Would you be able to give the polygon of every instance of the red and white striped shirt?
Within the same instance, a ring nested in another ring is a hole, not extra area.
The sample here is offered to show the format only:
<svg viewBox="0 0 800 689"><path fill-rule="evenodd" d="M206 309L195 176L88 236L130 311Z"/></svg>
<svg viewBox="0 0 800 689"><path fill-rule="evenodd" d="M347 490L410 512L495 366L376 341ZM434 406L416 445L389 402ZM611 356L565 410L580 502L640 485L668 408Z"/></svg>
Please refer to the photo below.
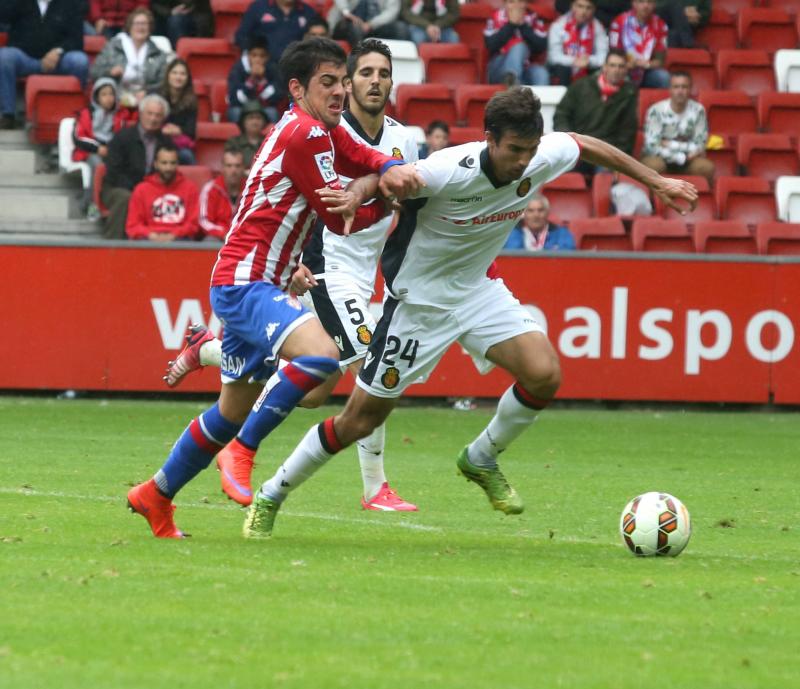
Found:
<svg viewBox="0 0 800 689"><path fill-rule="evenodd" d="M392 159L367 146L359 144L340 125L330 129L296 106L286 112L269 134L256 155L229 233L212 272L211 285L243 285L263 280L286 290L310 231L318 216L331 231L341 235L344 225L342 216L328 213L315 191L325 186L341 188L338 173L354 178L379 171L382 165ZM361 207L356 215L351 231L362 229L376 223L386 212L382 203L371 203Z"/></svg>

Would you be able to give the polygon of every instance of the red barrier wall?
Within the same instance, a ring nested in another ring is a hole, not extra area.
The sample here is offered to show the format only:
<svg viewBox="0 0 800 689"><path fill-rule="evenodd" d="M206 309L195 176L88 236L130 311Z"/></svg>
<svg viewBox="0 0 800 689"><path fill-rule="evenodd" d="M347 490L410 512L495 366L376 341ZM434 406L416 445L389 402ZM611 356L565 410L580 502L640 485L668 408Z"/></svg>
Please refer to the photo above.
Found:
<svg viewBox="0 0 800 689"><path fill-rule="evenodd" d="M711 401L800 404L800 357L796 336L800 323L800 262L771 259L739 261L670 258L542 255L534 257L501 256L499 264L503 277L520 300L546 319L550 336L560 353L565 380L558 396L573 399ZM3 307L3 365L0 369L0 388L165 391L161 378L166 360L176 354L188 323L200 320L217 327L208 305L207 282L216 253L210 250L98 247L0 246L0 303ZM410 387L408 394L423 396L497 396L508 386L508 375L497 371L481 378L459 346L453 346L427 383ZM181 391L217 391L217 372L208 370L185 381ZM341 393L349 388L349 381L338 388Z"/></svg>

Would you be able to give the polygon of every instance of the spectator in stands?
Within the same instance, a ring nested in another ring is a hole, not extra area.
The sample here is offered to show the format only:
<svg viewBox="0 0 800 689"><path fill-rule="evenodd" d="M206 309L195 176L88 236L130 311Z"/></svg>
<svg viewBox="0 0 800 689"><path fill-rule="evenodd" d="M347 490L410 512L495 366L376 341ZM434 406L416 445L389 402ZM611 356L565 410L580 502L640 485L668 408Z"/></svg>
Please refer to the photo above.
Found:
<svg viewBox="0 0 800 689"><path fill-rule="evenodd" d="M198 111L198 102L193 86L191 73L187 64L182 58L175 58L168 66L161 86L158 92L169 103L170 109L169 113L161 132L166 136L171 137L178 150L179 163L183 165L195 165L194 146L195 148Z"/></svg>
<svg viewBox="0 0 800 689"><path fill-rule="evenodd" d="M224 241L230 226L232 218L239 201L245 182L245 174L244 159L242 151L232 146L226 146L222 160L222 173L205 184L200 192L200 208L199 223L204 236Z"/></svg>
<svg viewBox="0 0 800 689"><path fill-rule="evenodd" d="M366 37L372 37L401 40L409 40L409 33L407 25L399 20L400 6L400 0L335 0L328 16L329 25L333 26L333 38L337 40L345 40L353 46Z"/></svg>
<svg viewBox="0 0 800 689"><path fill-rule="evenodd" d="M89 219L95 220L100 217L99 210L92 202L94 189L93 185L95 168L107 156L109 143L113 135L130 123L130 110L117 107L117 92L115 80L109 78L101 78L94 83L89 105L78 113L73 134L74 150L71 158L75 161L86 161L91 169L89 188L84 190L83 209Z"/></svg>
<svg viewBox="0 0 800 689"><path fill-rule="evenodd" d="M96 59L91 69L91 78L112 77L118 81L120 104L125 107L135 108L146 93L156 90L162 83L166 69L168 56L151 40L153 14L147 8L138 8L128 15L124 30L108 41Z"/></svg>
<svg viewBox="0 0 800 689"><path fill-rule="evenodd" d="M630 0L596 0L595 5L595 18L607 29L615 18L626 11L630 8ZM555 7L559 14L565 14L570 11L573 0L556 0Z"/></svg>
<svg viewBox="0 0 800 689"><path fill-rule="evenodd" d="M303 39L314 37L330 37L330 30L328 22L324 19L318 16L317 18L308 23Z"/></svg>
<svg viewBox="0 0 800 689"><path fill-rule="evenodd" d="M228 78L228 102L227 119L232 122L238 122L243 105L249 101L254 101L259 103L268 121L275 122L279 119L278 108L287 96L277 66L271 62L266 38L262 35L256 35L251 40L247 51L243 51L241 59L232 66Z"/></svg>
<svg viewBox="0 0 800 689"><path fill-rule="evenodd" d="M92 28L92 32L97 35L103 35L107 38L112 38L123 29L128 15L137 8L145 4L142 0L89 0L89 12L87 18L89 24Z"/></svg>
<svg viewBox="0 0 800 689"><path fill-rule="evenodd" d="M550 27L548 34L548 67L551 75L561 85L568 86L574 80L582 77L602 66L608 51L608 36L602 24L594 17L595 7L595 0L573 0L570 11L556 20Z"/></svg>
<svg viewBox="0 0 800 689"><path fill-rule="evenodd" d="M111 239L120 239L125 237L125 227L128 204L132 190L144 177L152 171L156 148L168 141L161 131L163 125L169 114L169 106L162 96L155 94L145 95L139 106L139 120L137 125L123 129L112 138L108 146L108 154L106 160L107 168L101 191L101 202L110 210L104 229L104 237Z"/></svg>
<svg viewBox="0 0 800 689"><path fill-rule="evenodd" d="M15 0L0 3L0 21L8 24L7 46L0 48L0 129L11 129L15 127L17 79L33 74L43 74L74 75L85 87L89 66L88 56L82 51L83 41L83 21L79 0Z"/></svg>
<svg viewBox="0 0 800 689"><path fill-rule="evenodd" d="M539 193L532 195L519 222L512 230L505 244L503 249L525 249L530 251L549 250L576 250L575 241L567 227L557 225L549 221L550 204L546 197Z"/></svg>
<svg viewBox="0 0 800 689"><path fill-rule="evenodd" d="M528 11L526 0L505 0L503 7L496 10L488 20L484 32L484 40L489 54L488 71L488 83L503 83L509 85L523 84L528 85L549 85L549 74L546 66L531 62L532 56L543 55L547 49L547 31L545 23L533 12Z"/></svg>
<svg viewBox="0 0 800 689"><path fill-rule="evenodd" d="M711 0L656 0L656 12L665 22L668 26L668 46L679 48L694 48L694 33L708 22L711 12Z"/></svg>
<svg viewBox="0 0 800 689"><path fill-rule="evenodd" d="M243 152L245 170L249 171L254 157L263 142L263 133L268 121L260 104L256 101L248 101L242 108L238 123L241 134L231 138L226 143L226 148L233 147Z"/></svg>
<svg viewBox="0 0 800 689"><path fill-rule="evenodd" d="M263 35L269 44L271 61L277 64L285 48L293 41L302 40L308 26L319 19L319 15L308 5L300 0L254 0L245 13L235 36L235 43L245 51L254 35Z"/></svg>
<svg viewBox="0 0 800 689"><path fill-rule="evenodd" d="M410 38L417 45L428 42L458 43L460 39L454 28L460 14L459 0L402 0L401 9L401 16L408 26Z"/></svg>
<svg viewBox="0 0 800 689"><path fill-rule="evenodd" d="M196 186L178 171L178 153L174 143L166 142L158 146L155 153L154 172L143 179L134 189L130 199L126 224L126 234L131 239L146 239L163 242L178 240L194 240L199 238L198 214L199 210L199 194Z"/></svg>
<svg viewBox="0 0 800 689"><path fill-rule="evenodd" d="M705 177L712 183L715 170L714 163L706 157L705 153L708 136L708 126L705 109L700 103L690 98L692 79L688 72L676 71L670 75L670 97L653 104L647 111L644 129L644 139L642 163L661 173L700 175Z"/></svg>
<svg viewBox="0 0 800 689"><path fill-rule="evenodd" d="M627 79L627 57L621 49L611 48L600 73L573 82L556 108L554 115L554 131L566 131L593 136L616 146L628 154L633 153L638 122L637 115L638 98L636 89ZM590 165L581 163L576 169L592 175L596 170Z"/></svg>
<svg viewBox="0 0 800 689"><path fill-rule="evenodd" d="M655 0L632 0L632 9L616 17L612 23L609 34L610 47L623 49L628 57L629 77L633 83L644 88L667 88L669 84L669 73L663 67L666 54L668 28L664 21L655 14Z"/></svg>
<svg viewBox="0 0 800 689"><path fill-rule="evenodd" d="M426 138L425 143L420 146L419 158L422 159L437 151L448 147L449 143L449 126L444 120L435 120L430 122L426 130Z"/></svg>
<svg viewBox="0 0 800 689"><path fill-rule="evenodd" d="M172 44L173 48L177 47L177 43L180 38L186 36L200 36L205 37L214 36L213 17L209 0L151 0L150 5L155 18L155 30L157 34L167 36Z"/></svg>

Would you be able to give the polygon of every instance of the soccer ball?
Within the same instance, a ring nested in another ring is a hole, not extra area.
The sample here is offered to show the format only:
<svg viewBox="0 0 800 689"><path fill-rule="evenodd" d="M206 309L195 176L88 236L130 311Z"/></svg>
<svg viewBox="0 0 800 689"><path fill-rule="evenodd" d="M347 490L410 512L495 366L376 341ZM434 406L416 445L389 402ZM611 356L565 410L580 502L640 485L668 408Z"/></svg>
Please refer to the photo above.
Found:
<svg viewBox="0 0 800 689"><path fill-rule="evenodd" d="M620 520L620 532L625 545L637 556L676 556L682 552L690 539L691 529L689 512L680 500L670 494L657 492L648 492L635 498L628 503L622 512Z"/></svg>

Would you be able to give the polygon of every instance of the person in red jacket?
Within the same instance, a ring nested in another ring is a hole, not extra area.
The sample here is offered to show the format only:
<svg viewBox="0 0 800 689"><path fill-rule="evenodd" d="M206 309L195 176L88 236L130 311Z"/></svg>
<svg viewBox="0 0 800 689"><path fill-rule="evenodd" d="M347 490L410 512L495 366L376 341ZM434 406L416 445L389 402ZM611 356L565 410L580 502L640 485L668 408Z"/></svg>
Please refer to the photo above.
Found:
<svg viewBox="0 0 800 689"><path fill-rule="evenodd" d="M230 227L231 221L241 195L245 181L244 154L240 149L231 146L226 148L223 153L222 164L222 173L205 184L200 193L200 208L199 223L204 236L224 241Z"/></svg>
<svg viewBox="0 0 800 689"><path fill-rule="evenodd" d="M130 199L126 227L126 233L130 239L149 239L155 241L172 241L178 239L193 240L198 238L199 232L198 218L199 194L196 186L178 171L178 155L176 146L170 142L162 144L156 149L154 164L155 172L148 176L135 187Z"/></svg>

